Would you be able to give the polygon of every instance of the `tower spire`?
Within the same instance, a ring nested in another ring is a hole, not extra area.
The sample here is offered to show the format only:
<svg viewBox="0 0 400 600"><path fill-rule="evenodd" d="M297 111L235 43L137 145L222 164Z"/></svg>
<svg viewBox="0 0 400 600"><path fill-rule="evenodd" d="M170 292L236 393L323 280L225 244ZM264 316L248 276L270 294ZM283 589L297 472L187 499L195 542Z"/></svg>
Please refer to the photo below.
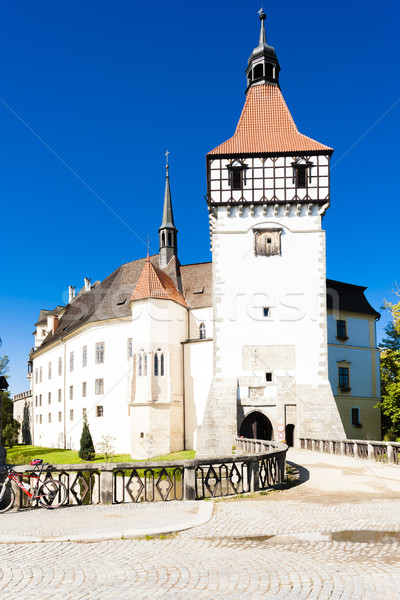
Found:
<svg viewBox="0 0 400 600"><path fill-rule="evenodd" d="M165 154L166 158L166 178L164 199L162 223L159 229L159 253L160 267L165 268L168 264L173 256L177 254L177 230L174 224L170 185L168 155L171 153L167 150Z"/></svg>
<svg viewBox="0 0 400 600"><path fill-rule="evenodd" d="M258 13L261 23L259 39L259 45L253 51L248 61L248 66L246 70L247 80L248 85L246 93L250 87L254 85L265 84L275 85L279 87L279 76L280 66L274 48L267 44L266 37L265 26L264 22L267 17L262 7Z"/></svg>
<svg viewBox="0 0 400 600"><path fill-rule="evenodd" d="M266 45L266 34L265 29L264 22L266 18L266 13L265 15L264 11L262 7L261 10L258 12L261 23L260 33L259 42L259 46Z"/></svg>

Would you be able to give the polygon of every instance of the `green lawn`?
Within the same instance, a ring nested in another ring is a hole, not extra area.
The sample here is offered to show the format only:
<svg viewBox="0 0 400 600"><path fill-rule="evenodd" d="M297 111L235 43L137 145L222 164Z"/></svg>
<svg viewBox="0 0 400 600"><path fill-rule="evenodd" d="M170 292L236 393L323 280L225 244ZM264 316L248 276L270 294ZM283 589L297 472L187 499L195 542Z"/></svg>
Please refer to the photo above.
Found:
<svg viewBox="0 0 400 600"><path fill-rule="evenodd" d="M77 451L59 449L25 445L15 445L12 449L6 447L7 453L7 463L16 465L23 464L28 464L32 460L36 458L44 459L42 460L51 464L74 464L87 462L80 459ZM195 451L188 450L150 458L151 461L184 460L193 459L195 455ZM139 462L127 454L115 454L111 462ZM90 462L97 463L105 462L104 456L100 454L96 454L96 458Z"/></svg>

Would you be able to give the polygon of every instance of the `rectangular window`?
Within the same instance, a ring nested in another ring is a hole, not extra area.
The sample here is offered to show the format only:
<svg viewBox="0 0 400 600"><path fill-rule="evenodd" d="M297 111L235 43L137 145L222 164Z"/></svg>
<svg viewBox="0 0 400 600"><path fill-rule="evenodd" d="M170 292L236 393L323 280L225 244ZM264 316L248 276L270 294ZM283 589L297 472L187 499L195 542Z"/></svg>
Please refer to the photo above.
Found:
<svg viewBox="0 0 400 600"><path fill-rule="evenodd" d="M132 338L128 338L127 343L127 357L128 359L132 357L133 353Z"/></svg>
<svg viewBox="0 0 400 600"><path fill-rule="evenodd" d="M40 414L39 417L39 423L42 424L42 414Z"/></svg>
<svg viewBox="0 0 400 600"><path fill-rule="evenodd" d="M85 367L87 366L87 346L84 346L82 349L82 366Z"/></svg>
<svg viewBox="0 0 400 600"><path fill-rule="evenodd" d="M61 422L62 422L62 413L60 410L58 413L58 421Z"/></svg>
<svg viewBox="0 0 400 600"><path fill-rule="evenodd" d="M97 364L104 363L104 349L105 345L104 342L99 342L101 343L96 343L95 348L95 363Z"/></svg>
<svg viewBox="0 0 400 600"><path fill-rule="evenodd" d="M87 417L87 410L88 409L84 408L83 407L82 412L83 419L86 419Z"/></svg>
<svg viewBox="0 0 400 600"><path fill-rule="evenodd" d="M360 408L356 407L352 407L351 410L351 422L352 426L356 426L354 427L360 426Z"/></svg>
<svg viewBox="0 0 400 600"><path fill-rule="evenodd" d="M350 389L349 382L349 368L347 367L339 367L339 388L340 388L344 390L348 390Z"/></svg>
<svg viewBox="0 0 400 600"><path fill-rule="evenodd" d="M272 382L272 372L267 372L266 375L266 381L268 382Z"/></svg>
<svg viewBox="0 0 400 600"><path fill-rule="evenodd" d="M58 402L61 402L62 399L61 394L61 389L59 389L58 392Z"/></svg>
<svg viewBox="0 0 400 600"><path fill-rule="evenodd" d="M74 417L74 412L72 408L70 411L70 421L73 421Z"/></svg>
<svg viewBox="0 0 400 600"><path fill-rule="evenodd" d="M48 379L50 380L52 376L52 364L50 361L48 364Z"/></svg>
<svg viewBox="0 0 400 600"><path fill-rule="evenodd" d="M35 405L37 408L38 404L38 398L39 397L35 396Z"/></svg>
<svg viewBox="0 0 400 600"><path fill-rule="evenodd" d="M48 404L51 404L51 392L48 392Z"/></svg>
<svg viewBox="0 0 400 600"><path fill-rule="evenodd" d="M40 366L39 371L39 382L42 383L42 366Z"/></svg>
<svg viewBox="0 0 400 600"><path fill-rule="evenodd" d="M236 168L232 169L232 176L231 174L232 180L232 189L235 190L240 190L242 187L242 176L243 172L241 168Z"/></svg>
<svg viewBox="0 0 400 600"><path fill-rule="evenodd" d="M58 360L58 375L61 376L62 374L62 357L59 357Z"/></svg>
<svg viewBox="0 0 400 600"><path fill-rule="evenodd" d="M72 400L73 400L73 386L70 386L69 391L69 399Z"/></svg>
<svg viewBox="0 0 400 600"><path fill-rule="evenodd" d="M263 310L263 316L265 317L269 317L270 315L270 308L268 307L264 307Z"/></svg>
<svg viewBox="0 0 400 600"><path fill-rule="evenodd" d="M82 397L86 397L86 382L83 382L82 385Z"/></svg>
<svg viewBox="0 0 400 600"><path fill-rule="evenodd" d="M337 330L336 337L339 339L344 340L348 339L347 334L347 325L345 320L337 320L336 322Z"/></svg>
<svg viewBox="0 0 400 600"><path fill-rule="evenodd" d="M104 411L103 406L96 406L96 416L98 417L102 417L104 415Z"/></svg>
<svg viewBox="0 0 400 600"><path fill-rule="evenodd" d="M40 394L39 397L39 406L42 406L42 394Z"/></svg>
<svg viewBox="0 0 400 600"><path fill-rule="evenodd" d="M95 394L103 394L104 392L104 380L102 379L96 379L95 382Z"/></svg>
<svg viewBox="0 0 400 600"><path fill-rule="evenodd" d="M306 188L307 186L307 167L304 165L297 165L295 169L296 173L296 187L299 188Z"/></svg>
<svg viewBox="0 0 400 600"><path fill-rule="evenodd" d="M51 423L51 413L48 413L48 422Z"/></svg>
<svg viewBox="0 0 400 600"><path fill-rule="evenodd" d="M35 382L37 385L38 381L38 370L36 367L35 372Z"/></svg>
<svg viewBox="0 0 400 600"><path fill-rule="evenodd" d="M74 369L74 352L70 352L70 371L71 373Z"/></svg>

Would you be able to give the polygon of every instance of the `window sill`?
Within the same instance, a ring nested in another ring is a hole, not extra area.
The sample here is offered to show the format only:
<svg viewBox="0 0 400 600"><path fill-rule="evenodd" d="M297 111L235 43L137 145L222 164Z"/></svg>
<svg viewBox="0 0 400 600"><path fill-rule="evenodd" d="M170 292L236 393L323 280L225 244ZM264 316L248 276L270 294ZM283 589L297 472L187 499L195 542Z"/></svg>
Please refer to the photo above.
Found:
<svg viewBox="0 0 400 600"><path fill-rule="evenodd" d="M350 338L347 336L336 336L336 339L341 342L344 342L348 340Z"/></svg>

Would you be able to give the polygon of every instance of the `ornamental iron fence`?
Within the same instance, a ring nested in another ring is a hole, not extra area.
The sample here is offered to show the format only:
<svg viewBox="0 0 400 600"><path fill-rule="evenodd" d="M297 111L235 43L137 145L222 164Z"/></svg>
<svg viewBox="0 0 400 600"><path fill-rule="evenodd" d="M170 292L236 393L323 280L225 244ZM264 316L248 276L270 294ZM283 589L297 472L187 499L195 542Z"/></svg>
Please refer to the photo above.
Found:
<svg viewBox="0 0 400 600"><path fill-rule="evenodd" d="M287 446L283 444L262 440L236 438L235 455L221 457L176 461L117 463L89 463L62 465L46 465L42 475L43 479L51 477L62 482L68 490L67 506L97 504L181 501L222 497L272 488L284 482ZM35 467L26 465L14 467L20 474L20 482L29 483L29 479L22 474L35 472ZM26 506L26 497L18 487L16 492L16 506L22 508Z"/></svg>

